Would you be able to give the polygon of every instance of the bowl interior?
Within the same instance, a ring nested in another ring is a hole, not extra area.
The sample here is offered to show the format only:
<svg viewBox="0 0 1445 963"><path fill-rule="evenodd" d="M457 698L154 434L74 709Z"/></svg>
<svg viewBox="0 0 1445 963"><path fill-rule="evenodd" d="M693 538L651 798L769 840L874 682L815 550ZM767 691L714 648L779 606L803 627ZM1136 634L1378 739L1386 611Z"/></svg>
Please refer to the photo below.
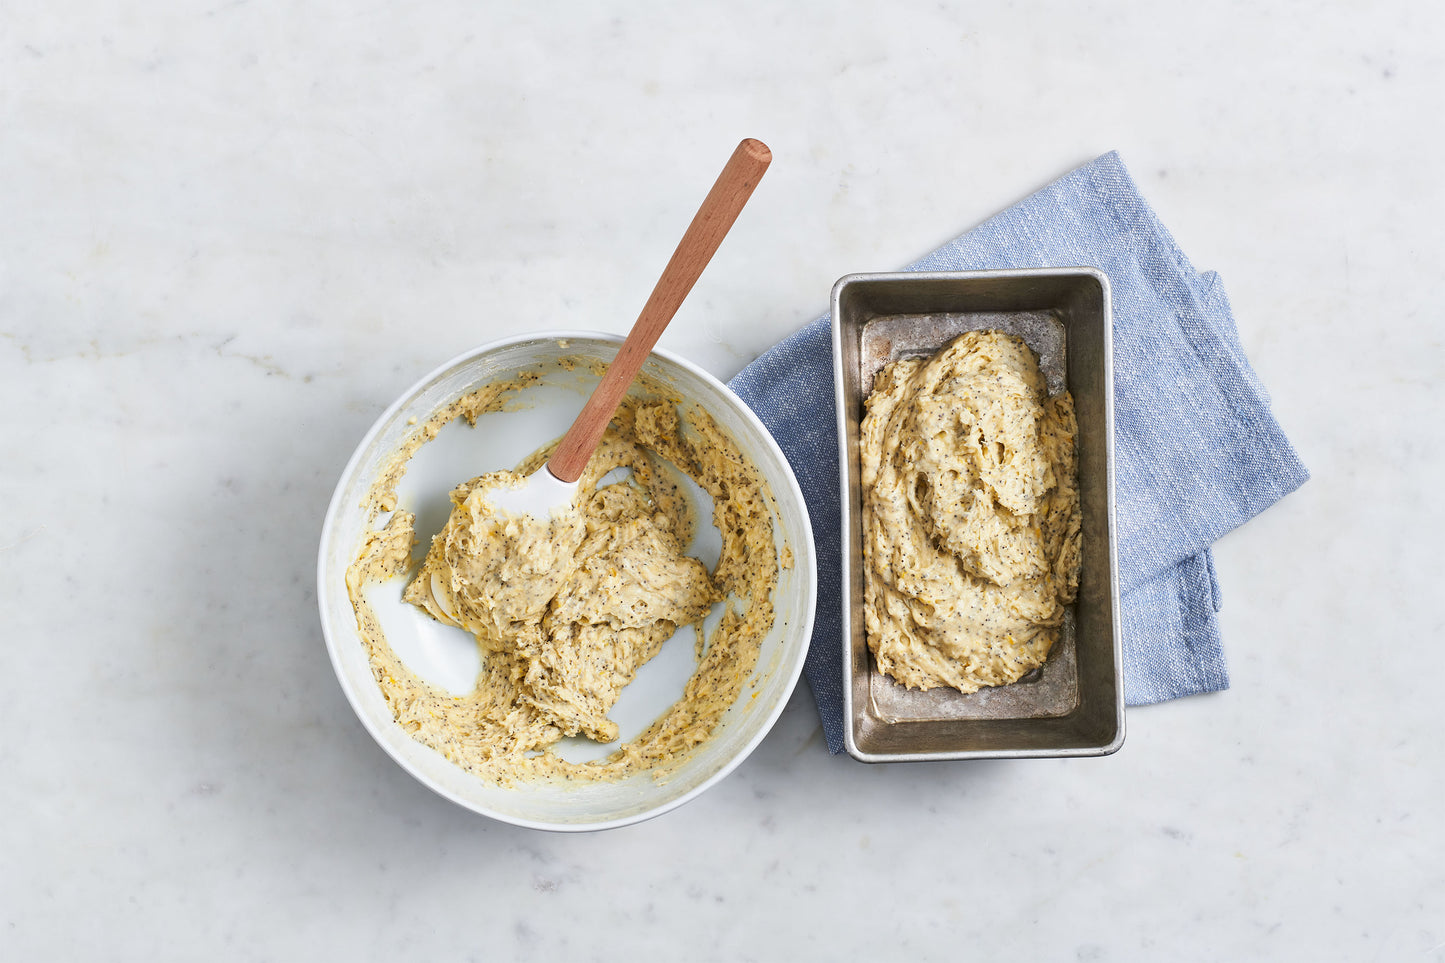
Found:
<svg viewBox="0 0 1445 963"><path fill-rule="evenodd" d="M447 495L456 484L487 471L509 467L565 431L597 379L586 362L609 362L622 339L595 333L556 332L497 342L460 356L424 378L384 413L361 443L338 484L323 530L318 576L322 623L332 661L348 700L373 736L398 763L435 791L475 811L515 824L552 829L595 829L635 822L679 805L731 771L763 737L785 705L801 670L811 630L817 574L807 510L790 467L765 428L728 389L701 369L662 351L654 351L642 373L707 411L756 464L773 496L775 544L792 552L793 566L782 568L774 598L776 616L751 679L714 734L661 783L645 772L620 782L561 786L550 782L502 788L471 775L412 738L396 724L374 680L346 590L345 577L368 523L361 505L375 478L419 423L466 392L524 369L543 371L543 379L519 392L513 410L483 414L473 427L458 419L414 455L397 489L399 507L417 513L418 552L443 525L451 508ZM465 632L440 625L400 598L401 581L371 585L367 595L395 652L421 678L458 693L469 689L478 664L475 643ZM627 688L612 714L625 740L637 734L681 696L683 686L695 666L693 630L681 629ZM706 494L693 486L700 531L690 551L711 565L720 545ZM574 762L600 757L611 750L582 739L561 742L553 751Z"/></svg>

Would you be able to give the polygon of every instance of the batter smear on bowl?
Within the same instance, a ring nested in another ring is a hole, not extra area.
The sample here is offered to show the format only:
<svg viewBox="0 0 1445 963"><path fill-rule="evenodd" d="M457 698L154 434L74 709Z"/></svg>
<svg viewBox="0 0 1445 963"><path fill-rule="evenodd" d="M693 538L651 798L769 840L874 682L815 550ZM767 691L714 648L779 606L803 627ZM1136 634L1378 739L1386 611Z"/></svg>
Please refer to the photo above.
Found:
<svg viewBox="0 0 1445 963"><path fill-rule="evenodd" d="M413 575L414 516L396 508L395 488L408 459L448 421L501 409L522 383L491 385L461 399L423 425L367 496L373 518L392 511L385 525L369 532L348 572L348 590L375 677L400 726L466 770L502 784L535 777L610 782L644 770L662 777L712 734L724 714L738 700L774 620L773 592L780 572L769 494L758 470L706 412L665 396L626 398L585 471L575 504L545 519L497 512L486 493L517 484L546 461L551 445L512 470L489 473L459 485L451 494L452 514ZM465 629L477 639L483 663L473 692L457 697L414 676L389 647L363 590L365 584L407 577L404 598L438 620ZM698 664L676 703L641 734L595 763L570 763L547 749L561 738L580 735L605 744L620 736L608 712L641 666L653 657L681 624L698 627ZM684 553L697 520L674 472L689 474L712 498L723 547L713 570ZM720 603L721 617L704 642L702 620ZM619 467L631 470L621 482L607 477Z"/></svg>
<svg viewBox="0 0 1445 963"><path fill-rule="evenodd" d="M1080 569L1080 516L1075 449L1076 423L1072 398L1066 390L1050 397L1035 354L1021 338L996 331L971 331L958 337L929 359L896 359L878 373L861 428L866 624L868 643L880 670L908 688L951 687L965 693L1014 682L1045 662L1060 633L1066 606L1075 601Z"/></svg>

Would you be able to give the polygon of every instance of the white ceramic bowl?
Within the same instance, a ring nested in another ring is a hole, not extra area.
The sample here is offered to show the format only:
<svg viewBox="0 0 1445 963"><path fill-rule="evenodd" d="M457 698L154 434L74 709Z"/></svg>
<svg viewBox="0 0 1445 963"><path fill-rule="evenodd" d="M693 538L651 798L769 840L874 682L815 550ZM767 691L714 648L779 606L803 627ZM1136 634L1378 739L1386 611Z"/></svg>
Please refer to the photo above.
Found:
<svg viewBox="0 0 1445 963"><path fill-rule="evenodd" d="M375 422L344 470L327 513L320 544L318 590L321 621L333 666L348 700L372 736L405 769L436 792L476 812L516 825L553 830L596 830L638 822L679 806L722 779L760 742L784 708L800 674L811 633L816 595L816 563L807 508L790 467L766 428L736 396L707 372L665 351L654 351L642 373L671 386L688 402L704 408L756 464L775 497L775 544L792 549L793 566L782 569L774 598L776 617L751 679L712 737L662 783L645 772L621 782L563 786L543 784L502 788L475 777L410 737L394 720L374 680L346 590L345 573L359 546L367 522L361 503L380 470L419 423L470 390L524 369L544 368L548 375L520 393L518 410L482 415L474 428L454 421L413 457L397 490L399 507L417 513L417 538L425 541L443 525L449 511L448 492L460 482L492 469L508 468L566 430L597 378L558 365L559 358L610 361L623 339L603 333L559 331L520 336L488 344L449 361L416 383ZM461 630L444 627L401 599L395 583L383 583L368 597L395 652L422 678L460 693L469 689L478 665L475 642ZM634 737L678 699L694 665L692 629L684 628L641 670L611 714L626 740ZM691 551L712 564L721 542L700 489L699 534ZM579 738L559 743L555 750L571 761L599 758L611 751Z"/></svg>

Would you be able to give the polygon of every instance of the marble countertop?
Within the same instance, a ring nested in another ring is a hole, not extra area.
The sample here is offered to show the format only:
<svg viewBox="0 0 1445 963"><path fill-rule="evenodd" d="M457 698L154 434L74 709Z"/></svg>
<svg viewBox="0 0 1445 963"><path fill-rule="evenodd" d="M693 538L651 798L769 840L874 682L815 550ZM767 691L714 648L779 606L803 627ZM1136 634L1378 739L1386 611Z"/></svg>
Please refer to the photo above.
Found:
<svg viewBox="0 0 1445 963"><path fill-rule="evenodd" d="M1215 5L757 3L360 4L323 0L131 4L11 4L0 25L0 570L8 692L0 707L0 943L7 959L1199 959L1445 960L1445 776L1436 684L1445 674L1440 610L1442 291L1445 8L1428 3ZM757 752L717 787L665 817L613 832L565 837L500 825L450 804L413 780L365 734L333 677L318 626L313 572L321 519L342 465L375 417L404 388L445 359L494 336L556 326L626 329L728 150L744 135L767 141L776 161L662 344L724 378L821 311L838 275L899 267L1084 161L1116 148L1194 263L1224 277L1246 348L1313 480L1216 546L1231 690L1130 711L1124 749L1104 759L867 766L828 753L805 685Z"/></svg>

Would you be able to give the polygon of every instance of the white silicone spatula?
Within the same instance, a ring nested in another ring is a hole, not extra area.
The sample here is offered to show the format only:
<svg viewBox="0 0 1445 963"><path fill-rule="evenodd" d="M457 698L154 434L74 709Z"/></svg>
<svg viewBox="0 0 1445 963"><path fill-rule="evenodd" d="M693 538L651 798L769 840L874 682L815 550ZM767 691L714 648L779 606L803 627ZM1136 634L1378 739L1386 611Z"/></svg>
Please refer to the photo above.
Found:
<svg viewBox="0 0 1445 963"><path fill-rule="evenodd" d="M489 497L496 509L546 519L553 509L568 506L575 495L579 479L626 390L724 238L771 161L770 148L750 137L737 146L685 233L621 348L546 465L529 476L519 488L494 490Z"/></svg>

